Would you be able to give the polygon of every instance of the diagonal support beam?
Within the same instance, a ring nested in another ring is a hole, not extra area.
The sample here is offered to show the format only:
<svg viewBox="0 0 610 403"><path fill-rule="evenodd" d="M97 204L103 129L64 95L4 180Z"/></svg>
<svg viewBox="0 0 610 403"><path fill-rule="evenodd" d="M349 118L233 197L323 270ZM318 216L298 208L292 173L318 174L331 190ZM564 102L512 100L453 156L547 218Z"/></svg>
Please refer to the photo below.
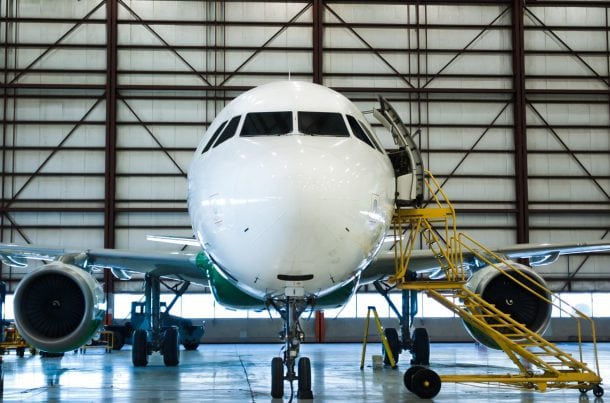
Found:
<svg viewBox="0 0 610 403"><path fill-rule="evenodd" d="M600 81L604 83L605 85L610 86L610 82L603 77L585 60L575 51L563 40L551 29L547 27L542 20L535 15L532 11L525 7L525 11L527 11L528 16L534 21L538 23L545 28L545 32L549 34L556 40L578 60Z"/></svg>
<svg viewBox="0 0 610 403"><path fill-rule="evenodd" d="M159 147L163 152L171 161L174 165L184 177L188 174L181 168L177 162L169 153L146 124L139 116L135 111L125 100L121 98L121 101L128 109L134 116Z"/></svg>
<svg viewBox="0 0 610 403"><path fill-rule="evenodd" d="M5 209L12 205L16 199L25 189L31 182L41 171L51 159L62 147L66 142L76 131L85 121L86 119L99 104L106 98L100 96L96 101L66 135L47 157L39 166L35 171L26 181L21 187L3 207Z"/></svg>
<svg viewBox="0 0 610 403"><path fill-rule="evenodd" d="M552 135L583 171L591 180L595 185L608 200L610 200L610 195L596 179L564 141L548 122L546 121L542 115L532 104L528 102L528 105L534 112L543 123Z"/></svg>
<svg viewBox="0 0 610 403"><path fill-rule="evenodd" d="M440 69L436 73L436 74L425 83L422 88L425 88L433 81L456 60L460 56L473 44L480 38L499 20L511 9L508 7L493 20L483 29L469 42L464 46L462 50L457 53Z"/></svg>
<svg viewBox="0 0 610 403"><path fill-rule="evenodd" d="M6 218L10 223L13 228L14 228L27 244L31 244L31 241L27 236L22 230L22 229L13 219L9 214L10 213L6 210L2 211L2 216Z"/></svg>
<svg viewBox="0 0 610 403"><path fill-rule="evenodd" d="M510 102L504 105L488 126L484 130L467 152L454 168L447 176L444 180L440 185L440 188L443 188L446 183L450 180L455 173L468 157L474 150L489 131L493 128L495 123L506 110L510 104Z"/></svg>
<svg viewBox="0 0 610 403"><path fill-rule="evenodd" d="M387 59L383 57L379 51L378 51L371 45L360 35L341 17L331 8L325 3L325 8L343 24L346 26L349 31L353 34L371 51L398 77L402 80L411 88L416 88L405 76L405 75L399 72Z"/></svg>
<svg viewBox="0 0 610 403"><path fill-rule="evenodd" d="M159 34L148 24L132 9L122 0L118 0L118 3L122 6L154 36L170 51L182 62L195 74L200 77L205 84L209 86L213 85L205 78L204 74L200 72L187 61L180 53Z"/></svg>
<svg viewBox="0 0 610 403"><path fill-rule="evenodd" d="M105 0L98 4L88 13L59 38L56 41L37 57L12 79L8 84L13 84L22 76L27 72L37 63L41 60L53 50L66 38L85 22L88 18L101 8L106 2Z"/></svg>
<svg viewBox="0 0 610 403"><path fill-rule="evenodd" d="M306 11L312 7L312 3L309 3L296 14L275 33L257 50L252 54L243 62L230 74L218 85L222 86L244 67L256 56L263 50L288 28L292 24L302 16Z"/></svg>
<svg viewBox="0 0 610 403"><path fill-rule="evenodd" d="M589 254L587 255L586 255L582 261L578 266L575 271L569 274L565 284L564 285L561 289L560 291L565 291L567 287L569 292L571 287L572 280L576 278L577 275L584 266L593 255ZM600 239L601 240L605 239L606 237L610 232L610 230L606 230L605 232Z"/></svg>

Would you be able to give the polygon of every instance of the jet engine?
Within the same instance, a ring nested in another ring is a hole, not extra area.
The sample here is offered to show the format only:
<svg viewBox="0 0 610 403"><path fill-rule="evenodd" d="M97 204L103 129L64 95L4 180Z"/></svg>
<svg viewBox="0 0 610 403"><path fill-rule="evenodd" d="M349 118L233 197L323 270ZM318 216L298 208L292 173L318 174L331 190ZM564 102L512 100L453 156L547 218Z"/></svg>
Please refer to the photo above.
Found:
<svg viewBox="0 0 610 403"><path fill-rule="evenodd" d="M519 282L523 284L545 299L539 297L506 275L492 267L485 267L476 272L471 278L467 285L470 290L480 295L486 301L505 313L509 314L516 321L523 324L529 329L540 334L544 332L548 326L552 312L551 295L546 286L544 279L529 267L521 264L511 262L510 267L504 264L496 265ZM466 328L472 337L482 344L491 348L500 349L493 339L469 323L464 322ZM486 322L491 325L499 322L493 318L485 318ZM511 337L515 342L520 340L515 337Z"/></svg>
<svg viewBox="0 0 610 403"><path fill-rule="evenodd" d="M105 302L103 291L100 285L91 274L81 268L61 262L53 262L37 269L22 279L15 292L14 301L14 310L16 327L24 339L31 345L46 352L57 353L73 350L87 343L101 326L104 314Z"/></svg>

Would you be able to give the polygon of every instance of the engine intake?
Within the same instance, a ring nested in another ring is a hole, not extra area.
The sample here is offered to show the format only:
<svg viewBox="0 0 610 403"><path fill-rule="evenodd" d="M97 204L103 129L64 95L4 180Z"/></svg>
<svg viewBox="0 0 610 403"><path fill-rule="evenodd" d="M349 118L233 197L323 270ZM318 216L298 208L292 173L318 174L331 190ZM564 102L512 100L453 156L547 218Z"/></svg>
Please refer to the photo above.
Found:
<svg viewBox="0 0 610 403"><path fill-rule="evenodd" d="M492 267L486 267L474 273L468 284L468 288L480 295L487 302L494 305L501 311L510 315L516 321L523 324L529 329L541 335L548 327L552 311L552 305L547 301L542 299L497 270ZM509 268L506 264L497 265L507 273L534 291L550 301L551 295L546 286L544 279L527 266L512 262ZM491 348L500 349L495 341L477 328L464 321L467 330L475 340ZM486 322L492 325L499 322L493 318L485 318ZM517 342L521 340L516 337L510 337Z"/></svg>
<svg viewBox="0 0 610 403"><path fill-rule="evenodd" d="M16 327L24 339L31 345L41 350L54 353L58 353L76 349L87 343L101 326L104 314L104 295L101 286L89 273L75 266L59 262L53 262L37 269L22 279L15 292L14 303L14 310Z"/></svg>

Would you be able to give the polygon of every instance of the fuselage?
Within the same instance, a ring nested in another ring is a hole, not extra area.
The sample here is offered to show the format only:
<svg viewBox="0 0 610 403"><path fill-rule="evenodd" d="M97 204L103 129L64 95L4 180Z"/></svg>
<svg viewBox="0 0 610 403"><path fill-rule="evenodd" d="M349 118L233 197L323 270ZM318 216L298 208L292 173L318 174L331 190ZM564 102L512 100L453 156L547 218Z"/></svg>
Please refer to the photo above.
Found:
<svg viewBox="0 0 610 403"><path fill-rule="evenodd" d="M188 205L194 231L202 247L224 274L244 291L259 298L282 297L287 287L298 287L308 296L321 296L351 281L357 281L359 272L367 266L378 251L389 226L393 209L395 188L394 173L391 163L364 117L347 98L325 87L309 83L288 81L272 83L255 88L239 96L226 106L210 125L195 154L189 172Z"/></svg>

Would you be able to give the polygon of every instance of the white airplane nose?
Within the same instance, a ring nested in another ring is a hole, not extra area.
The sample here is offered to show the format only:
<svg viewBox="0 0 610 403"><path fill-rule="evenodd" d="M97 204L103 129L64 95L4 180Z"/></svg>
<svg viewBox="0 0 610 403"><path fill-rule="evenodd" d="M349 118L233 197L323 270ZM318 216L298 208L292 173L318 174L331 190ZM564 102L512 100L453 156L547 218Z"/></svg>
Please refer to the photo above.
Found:
<svg viewBox="0 0 610 403"><path fill-rule="evenodd" d="M320 294L351 280L357 272L369 262L382 240L390 218L393 200L393 187L392 166L380 153L355 138L294 135L238 139L232 143L232 153L222 155L211 154L205 162L215 169L207 169L208 175L197 190L200 194L199 203L192 206L193 215L201 225L197 227L197 234L216 263L230 276L255 295L280 295L291 282L301 281L306 292Z"/></svg>
<svg viewBox="0 0 610 403"><path fill-rule="evenodd" d="M250 264L257 266L260 271L259 277L267 276L269 280L309 277L323 275L326 283L340 280L346 273L339 273L339 268L350 267L352 272L372 250L371 227L370 211L377 206L378 200L371 188L379 179L372 177L352 148L351 141L339 138L312 141L311 137L295 136L290 138L278 138L268 153L257 153L261 158L244 162L235 187L250 197L238 210L235 222L242 226L242 251L251 256ZM383 235L372 231L373 238ZM283 156L282 150L292 149Z"/></svg>

